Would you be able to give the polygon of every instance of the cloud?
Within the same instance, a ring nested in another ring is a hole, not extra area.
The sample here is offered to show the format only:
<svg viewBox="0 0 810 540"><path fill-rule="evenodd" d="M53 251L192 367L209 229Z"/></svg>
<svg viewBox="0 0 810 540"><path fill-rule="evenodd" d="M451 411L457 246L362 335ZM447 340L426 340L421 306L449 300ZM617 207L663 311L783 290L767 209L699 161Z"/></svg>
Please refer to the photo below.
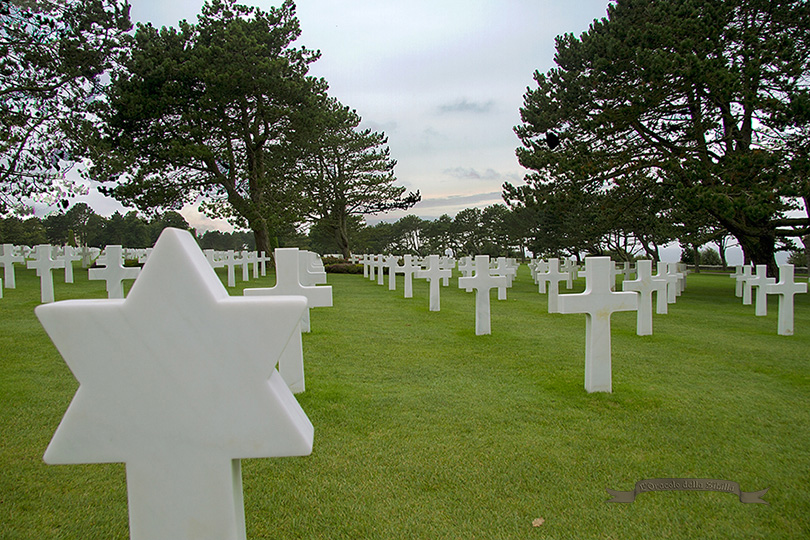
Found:
<svg viewBox="0 0 810 540"><path fill-rule="evenodd" d="M463 113L484 114L490 112L493 108L494 104L494 100L490 100L483 102L468 101L466 98L463 98L451 103L446 103L439 106L438 109L439 113L443 114L450 113Z"/></svg>
<svg viewBox="0 0 810 540"><path fill-rule="evenodd" d="M451 169L445 169L443 173L454 178L461 179L490 180L500 180L503 176L489 167L487 170L482 173L473 168L456 167Z"/></svg>
<svg viewBox="0 0 810 540"><path fill-rule="evenodd" d="M503 202L502 195L500 191L465 195L441 197L423 199L415 208L424 209L428 208L443 207L475 206L487 203L492 204L496 202Z"/></svg>

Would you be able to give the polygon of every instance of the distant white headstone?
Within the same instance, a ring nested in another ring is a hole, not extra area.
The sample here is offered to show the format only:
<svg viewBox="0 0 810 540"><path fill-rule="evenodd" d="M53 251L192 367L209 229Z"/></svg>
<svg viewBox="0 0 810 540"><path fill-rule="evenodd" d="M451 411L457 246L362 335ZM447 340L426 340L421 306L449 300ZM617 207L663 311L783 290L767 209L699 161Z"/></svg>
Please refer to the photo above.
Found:
<svg viewBox="0 0 810 540"><path fill-rule="evenodd" d="M639 293L639 305L637 319L637 335L641 336L652 335L653 331L652 316L652 293L656 292L656 300L657 304L666 306L667 302L666 297L667 284L666 280L657 278L652 275L652 261L648 260L639 260L636 264L636 270L637 278L634 280L627 280L623 281L623 291L631 291Z"/></svg>
<svg viewBox="0 0 810 540"><path fill-rule="evenodd" d="M505 286L506 282L506 278L502 276L492 276L490 273L489 256L485 255L479 255L475 257L474 268L474 275L470 277L460 277L458 281L459 287L464 289L469 292L475 289L476 293L476 335L491 335L490 294L491 289Z"/></svg>
<svg viewBox="0 0 810 540"><path fill-rule="evenodd" d="M15 246L12 244L3 244L3 251L1 256L0 254L0 263L4 268L4 284L6 288L12 289L16 288L14 265L15 261L25 265L25 257L20 254L15 254Z"/></svg>
<svg viewBox="0 0 810 540"><path fill-rule="evenodd" d="M88 271L88 280L105 280L107 289L109 299L120 299L124 298L123 280L135 280L141 271L141 267L125 267L124 264L122 248L120 245L110 245L105 248L106 257L104 259L105 266L101 268L90 268Z"/></svg>
<svg viewBox="0 0 810 540"><path fill-rule="evenodd" d="M52 258L53 249L51 245L42 244L36 246L34 253L34 260L27 261L27 265L28 269L36 269L37 276L40 277L41 293L41 303L47 303L54 302L54 291L52 270L56 268L64 268L64 260L56 260Z"/></svg>
<svg viewBox="0 0 810 540"><path fill-rule="evenodd" d="M746 282L757 289L756 293L755 312L756 316L767 316L767 291L768 285L776 283L776 278L767 277L767 265L756 265L756 274Z"/></svg>
<svg viewBox="0 0 810 540"><path fill-rule="evenodd" d="M429 311L440 311L440 291L441 279L448 276L452 270L442 268L439 255L430 255L427 259L427 269L421 269L416 271L416 277L428 280L430 284Z"/></svg>

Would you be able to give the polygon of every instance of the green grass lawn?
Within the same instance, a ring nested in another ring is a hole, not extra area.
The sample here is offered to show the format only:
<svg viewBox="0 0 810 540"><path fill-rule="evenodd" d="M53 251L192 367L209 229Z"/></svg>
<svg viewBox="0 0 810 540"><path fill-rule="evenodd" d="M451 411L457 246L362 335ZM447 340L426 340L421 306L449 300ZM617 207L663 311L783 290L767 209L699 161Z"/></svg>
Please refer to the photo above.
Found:
<svg viewBox="0 0 810 540"><path fill-rule="evenodd" d="M414 279L414 299L403 299L401 276L396 293L356 275L329 275L335 307L312 309L312 333L303 336L307 391L297 397L315 427L314 451L308 457L244 460L243 473L248 539L324 538L527 539L767 539L810 538L810 295L796 296L795 336L777 336L776 297L771 298L768 317L758 317L734 295L734 281L723 275L690 274L686 291L665 315L654 316L654 336L635 336L635 313L613 315L613 394L587 394L583 389L585 316L549 314L524 265L506 301L492 300L492 336L474 335L474 294L458 289L455 277L441 292L441 312L428 312L428 284ZM6 290L0 306L0 533L1 539L128 539L124 465L45 466L41 458L78 385L33 314L40 292L34 272L17 268L17 290ZM770 505L742 504L734 494L711 492L653 492L640 494L632 504L609 503L606 488L631 491L637 481L655 478L708 478L738 482L744 492L770 488L764 498ZM75 285L65 285L56 271L56 299L105 297L104 282L87 282L86 272L77 270ZM272 276L230 289L236 295L245 286L273 286ZM573 292L584 289L582 278Z"/></svg>

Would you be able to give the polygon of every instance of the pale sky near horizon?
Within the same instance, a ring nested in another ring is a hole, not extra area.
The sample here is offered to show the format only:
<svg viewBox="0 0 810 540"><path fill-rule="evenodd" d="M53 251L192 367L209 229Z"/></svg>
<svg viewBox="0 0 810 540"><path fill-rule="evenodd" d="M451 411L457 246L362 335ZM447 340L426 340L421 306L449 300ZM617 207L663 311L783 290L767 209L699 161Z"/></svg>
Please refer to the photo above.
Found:
<svg viewBox="0 0 810 540"><path fill-rule="evenodd" d="M518 164L514 151L520 144L512 128L520 123L519 109L535 70L548 71L553 65L556 36L570 32L578 35L587 30L593 19L605 17L608 0L411 0L297 0L296 7L303 34L294 45L322 51L322 57L311 66L310 74L327 79L330 94L357 111L363 119L362 125L387 134L399 184L422 193L422 201L409 211L367 217L367 222L391 221L409 213L431 220L445 213L454 216L460 209L502 202L501 187L504 182L520 183L526 171ZM195 23L204 0L131 0L133 22L150 22L155 26L176 26L182 18ZM93 192L76 200L86 200L99 214L108 215L122 206ZM224 226L187 209L183 213L192 225L202 229ZM282 0L243 0L266 11Z"/></svg>

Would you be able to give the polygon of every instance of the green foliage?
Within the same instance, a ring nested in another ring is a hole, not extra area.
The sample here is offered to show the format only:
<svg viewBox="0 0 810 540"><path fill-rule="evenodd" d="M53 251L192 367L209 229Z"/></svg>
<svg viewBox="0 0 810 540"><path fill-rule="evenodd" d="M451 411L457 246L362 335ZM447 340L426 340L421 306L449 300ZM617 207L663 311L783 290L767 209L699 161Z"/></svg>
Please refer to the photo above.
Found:
<svg viewBox="0 0 810 540"><path fill-rule="evenodd" d="M308 151L300 162L300 173L303 178L303 190L308 201L308 215L315 223L334 239L338 252L348 257L350 250L349 230L352 217L410 208L421 199L419 192L405 194L406 187L393 185L396 180L394 174L395 160L391 158L385 133L359 129L361 118L356 112L342 105L335 98L329 98L324 105L322 131L317 139L312 140Z"/></svg>
<svg viewBox="0 0 810 540"><path fill-rule="evenodd" d="M124 0L69 0L65 2L24 2L0 0L0 141L0 214L22 210L25 197L40 197L52 202L82 192L81 188L65 177L64 172L80 158L84 150L77 136L105 85L105 74L116 60L131 24L129 18L129 4Z"/></svg>
<svg viewBox="0 0 810 540"><path fill-rule="evenodd" d="M585 217L600 225L605 213L588 208L617 191L642 195L641 211L658 216L657 205L647 210L648 190L654 186L664 187L664 210L681 208L683 214L705 212L712 220L705 225L719 225L736 237L751 261L774 265L775 237L804 235L810 219L791 217L790 210L802 210L802 200L809 201L808 148L810 118L803 112L808 99L807 79L810 67L810 4L801 0L765 3L754 0L715 1L711 0L619 0L608 6L608 18L595 22L579 39L569 34L557 38L556 67L545 74L535 73L537 88L527 92L521 113L523 124L515 129L523 144L517 151L521 164L535 172L527 177L528 185L520 188L505 185L505 194L528 207L540 206L551 197L552 208L558 207L557 197L577 202L576 194L586 194Z"/></svg>
<svg viewBox="0 0 810 540"><path fill-rule="evenodd" d="M204 197L202 209L208 216L229 218L235 226L253 229L258 250L268 251L274 232L301 218L302 197L292 173L306 141L312 138L317 127L311 120L324 96L326 82L307 76L308 67L320 54L291 44L301 33L292 0L266 12L227 0L206 1L196 25L181 21L178 29L139 24L123 67L116 69L108 96L109 106L98 111L105 125L104 137L92 141L95 152L90 175L97 180L117 182L107 192L123 202L145 211L175 209Z"/></svg>

